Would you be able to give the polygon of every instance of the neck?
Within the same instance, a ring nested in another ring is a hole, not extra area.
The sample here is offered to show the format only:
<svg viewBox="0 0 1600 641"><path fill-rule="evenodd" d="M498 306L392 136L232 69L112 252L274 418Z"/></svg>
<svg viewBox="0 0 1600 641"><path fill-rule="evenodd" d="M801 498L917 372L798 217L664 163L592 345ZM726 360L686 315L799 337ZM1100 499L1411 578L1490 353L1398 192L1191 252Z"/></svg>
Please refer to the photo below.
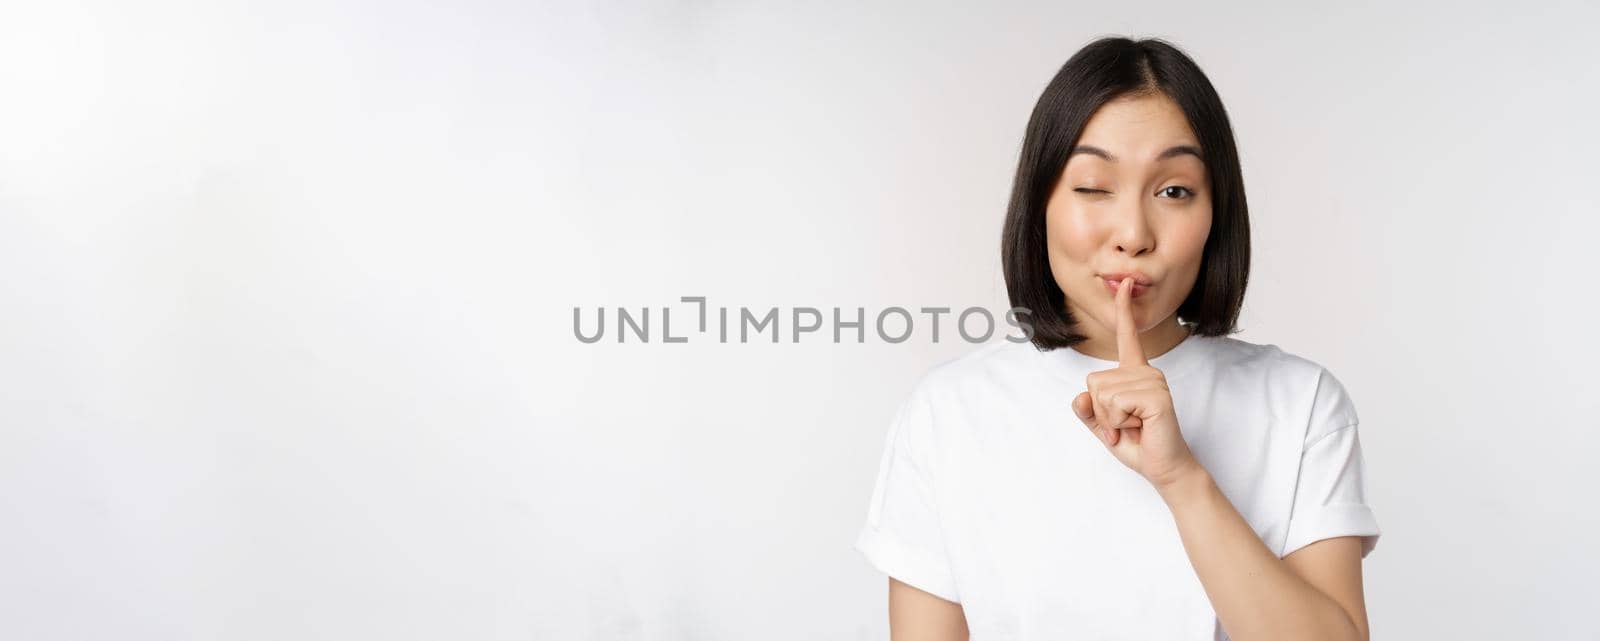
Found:
<svg viewBox="0 0 1600 641"><path fill-rule="evenodd" d="M1140 333L1139 337L1146 359L1153 359L1171 350L1189 336L1189 329L1179 323L1175 313L1156 326ZM1088 323L1079 322L1079 326L1088 339L1071 347L1076 351L1098 359L1113 361L1118 361L1118 352L1115 328L1106 328L1095 324L1091 327L1087 327Z"/></svg>

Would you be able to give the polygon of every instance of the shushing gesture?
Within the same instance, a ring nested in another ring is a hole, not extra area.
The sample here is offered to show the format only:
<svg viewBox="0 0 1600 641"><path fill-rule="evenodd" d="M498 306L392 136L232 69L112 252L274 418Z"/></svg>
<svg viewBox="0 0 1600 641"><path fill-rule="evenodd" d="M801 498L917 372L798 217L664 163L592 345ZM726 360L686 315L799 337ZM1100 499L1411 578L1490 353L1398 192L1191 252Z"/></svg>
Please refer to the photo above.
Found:
<svg viewBox="0 0 1600 641"><path fill-rule="evenodd" d="M1118 460L1144 477L1160 490L1199 466L1182 436L1175 412L1173 399L1163 373L1148 363L1143 352L1133 314L1131 299L1132 278L1126 278L1119 285L1116 296L1118 367L1090 373L1087 378L1087 389L1072 400L1072 409L1084 423L1107 447Z"/></svg>

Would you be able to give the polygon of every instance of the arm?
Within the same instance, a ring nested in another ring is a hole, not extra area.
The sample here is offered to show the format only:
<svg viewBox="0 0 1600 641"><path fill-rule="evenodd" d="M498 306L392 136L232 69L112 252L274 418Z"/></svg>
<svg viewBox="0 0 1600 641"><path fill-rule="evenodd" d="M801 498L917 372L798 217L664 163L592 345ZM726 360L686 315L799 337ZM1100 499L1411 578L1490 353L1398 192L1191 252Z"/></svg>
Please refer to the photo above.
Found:
<svg viewBox="0 0 1600 641"><path fill-rule="evenodd" d="M891 641L968 641L969 633L962 606L958 604L941 598L890 577L889 582L889 612Z"/></svg>
<svg viewBox="0 0 1600 641"><path fill-rule="evenodd" d="M1163 373L1149 364L1139 340L1131 302L1131 279L1126 279L1116 294L1118 368L1090 373L1086 381L1088 389L1072 400L1072 409L1117 459L1150 481L1173 513L1185 551L1222 625L1235 641L1313 640L1367 641L1368 635L1361 576L1362 540L1352 535L1309 540L1315 529L1296 535L1290 544L1300 548L1283 559L1267 548L1189 449L1178 424L1170 389ZM1340 468L1318 459L1311 469L1333 477L1307 483L1303 459L1301 483L1307 493L1333 495L1328 485L1342 478L1359 482L1359 461L1353 412L1345 412L1350 432L1334 431L1347 440L1325 442L1343 447L1326 452ZM1330 403L1348 402L1334 379L1326 388ZM1359 494L1344 499L1359 501Z"/></svg>
<svg viewBox="0 0 1600 641"><path fill-rule="evenodd" d="M968 641L969 629L944 541L930 462L923 455L932 449L923 445L933 422L932 408L922 383L901 406L889 428L866 521L859 533L854 547L874 566L888 576L888 615L891 641Z"/></svg>
<svg viewBox="0 0 1600 641"><path fill-rule="evenodd" d="M1365 641L1369 638L1361 574L1361 542L1359 537L1337 537L1314 542L1280 559L1266 546L1202 467L1196 465L1185 475L1157 488L1174 516L1184 548L1224 628L1235 641L1302 639Z"/></svg>

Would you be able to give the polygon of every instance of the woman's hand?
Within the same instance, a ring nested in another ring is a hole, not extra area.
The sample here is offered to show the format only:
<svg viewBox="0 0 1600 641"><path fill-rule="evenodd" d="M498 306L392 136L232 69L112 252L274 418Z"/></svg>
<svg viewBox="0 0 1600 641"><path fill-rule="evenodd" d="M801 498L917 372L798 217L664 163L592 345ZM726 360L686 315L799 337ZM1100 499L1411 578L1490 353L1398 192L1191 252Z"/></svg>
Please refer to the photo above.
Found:
<svg viewBox="0 0 1600 641"><path fill-rule="evenodd" d="M1162 490L1200 467L1182 436L1175 414L1173 401L1163 373L1148 363L1143 353L1133 315L1131 299L1131 277L1120 283L1116 296L1117 322L1118 367L1090 373L1087 378L1087 390L1073 399L1072 408L1085 425L1108 447L1116 458Z"/></svg>

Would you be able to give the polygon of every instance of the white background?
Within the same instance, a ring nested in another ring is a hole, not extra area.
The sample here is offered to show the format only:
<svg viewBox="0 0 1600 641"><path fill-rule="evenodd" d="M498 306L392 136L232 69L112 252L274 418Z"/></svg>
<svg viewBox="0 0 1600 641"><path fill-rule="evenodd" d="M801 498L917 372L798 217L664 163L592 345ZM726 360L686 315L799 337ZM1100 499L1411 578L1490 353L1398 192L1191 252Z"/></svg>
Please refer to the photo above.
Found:
<svg viewBox="0 0 1600 641"><path fill-rule="evenodd" d="M572 308L675 306L674 335L692 327L680 296L707 296L712 307L1006 307L997 241L1024 125L1038 93L1068 56L1097 35L1168 36L1209 73L1233 116L1251 205L1255 265L1238 339L1277 345L1330 367L1356 399L1382 541L1365 566L1375 638L1592 638L1600 525L1596 512L1595 300L1600 81L1590 32L1600 13L1582 2L1291 7L1183 2L945 6L923 3L787 7L740 3L38 3L0 8L0 637L19 639L886 639L886 580L854 552L891 412L926 368L974 347L950 338L835 345L825 331L792 343L721 344L704 334L684 344L580 343L572 333Z"/></svg>

